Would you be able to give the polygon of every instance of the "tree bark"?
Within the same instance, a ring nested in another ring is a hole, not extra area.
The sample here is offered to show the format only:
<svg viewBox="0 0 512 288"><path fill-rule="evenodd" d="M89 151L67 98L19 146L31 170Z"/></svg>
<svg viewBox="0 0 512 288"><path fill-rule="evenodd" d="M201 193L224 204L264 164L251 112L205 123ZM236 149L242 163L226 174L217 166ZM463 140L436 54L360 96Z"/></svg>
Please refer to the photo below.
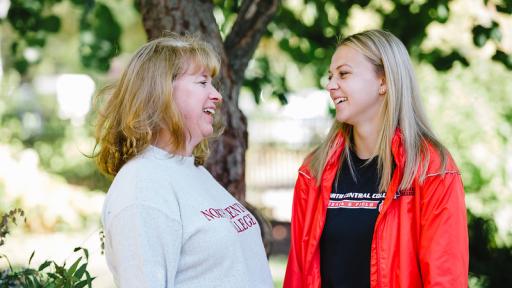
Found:
<svg viewBox="0 0 512 288"><path fill-rule="evenodd" d="M247 119L238 107L238 101L240 89L243 83L244 73L265 30L277 10L279 0L247 0L243 1L232 29L224 43L213 14L213 2L206 0L140 0L140 10L142 15L144 27L150 40L162 36L167 32L174 32L179 34L198 33L217 50L221 58L222 66L220 73L220 91L224 99L221 111L225 121L225 130L223 134L211 143L211 153L206 165L207 168L217 180L238 200L245 202L245 155L248 145Z"/></svg>

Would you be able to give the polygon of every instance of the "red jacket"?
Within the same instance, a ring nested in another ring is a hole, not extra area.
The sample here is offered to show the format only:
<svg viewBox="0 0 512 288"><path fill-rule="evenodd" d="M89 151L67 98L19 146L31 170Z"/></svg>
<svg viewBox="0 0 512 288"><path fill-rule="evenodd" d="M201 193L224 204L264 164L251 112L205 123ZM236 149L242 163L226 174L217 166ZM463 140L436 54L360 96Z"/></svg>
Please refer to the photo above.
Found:
<svg viewBox="0 0 512 288"><path fill-rule="evenodd" d="M452 158L447 158L446 173L443 177L439 172L441 160L438 152L429 146L430 158L427 170L426 178L422 183L416 178L410 188L405 191L397 191L404 171L405 151L402 144L400 131L398 129L392 141L392 152L396 165L380 212L376 220L371 248L370 281L372 288L397 287L468 287L468 235L463 186L459 172ZM330 152L319 187L306 164L301 167L295 188L292 212L291 235L291 245L283 288L316 288L321 286L320 265L320 249L319 242L323 229L333 181L337 172L344 143L341 135L336 138L334 147Z"/></svg>

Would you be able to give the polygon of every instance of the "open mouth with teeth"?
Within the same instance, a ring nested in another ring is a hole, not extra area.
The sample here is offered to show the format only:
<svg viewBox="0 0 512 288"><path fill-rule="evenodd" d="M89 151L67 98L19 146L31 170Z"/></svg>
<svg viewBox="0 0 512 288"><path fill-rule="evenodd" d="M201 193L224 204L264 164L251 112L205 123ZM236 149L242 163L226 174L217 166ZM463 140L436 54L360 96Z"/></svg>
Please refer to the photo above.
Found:
<svg viewBox="0 0 512 288"><path fill-rule="evenodd" d="M203 109L203 112L209 115L214 116L215 114L215 109L211 108L207 108Z"/></svg>
<svg viewBox="0 0 512 288"><path fill-rule="evenodd" d="M341 97L334 100L334 102L335 104L339 104L348 100L348 98L346 97Z"/></svg>

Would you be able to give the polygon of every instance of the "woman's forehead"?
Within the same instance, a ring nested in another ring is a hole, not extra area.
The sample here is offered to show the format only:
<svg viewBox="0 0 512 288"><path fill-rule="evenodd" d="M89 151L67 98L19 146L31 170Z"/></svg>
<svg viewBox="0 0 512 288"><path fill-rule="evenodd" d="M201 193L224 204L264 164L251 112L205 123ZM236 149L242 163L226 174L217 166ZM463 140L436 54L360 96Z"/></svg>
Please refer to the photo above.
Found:
<svg viewBox="0 0 512 288"><path fill-rule="evenodd" d="M346 45L341 45L343 46L338 47L335 53L333 54L329 68L329 72L333 72L342 67L346 66L352 68L362 65L367 66L372 64L369 61L366 56L356 49L350 46Z"/></svg>
<svg viewBox="0 0 512 288"><path fill-rule="evenodd" d="M215 68L214 67L210 67L205 63L201 63L203 62L198 59L188 59L183 62L184 69L183 73L186 74L204 74L210 76L214 73Z"/></svg>
<svg viewBox="0 0 512 288"><path fill-rule="evenodd" d="M210 74L208 69L204 66L206 65L201 64L196 61L184 61L183 64L183 68L182 73L191 75L194 74Z"/></svg>

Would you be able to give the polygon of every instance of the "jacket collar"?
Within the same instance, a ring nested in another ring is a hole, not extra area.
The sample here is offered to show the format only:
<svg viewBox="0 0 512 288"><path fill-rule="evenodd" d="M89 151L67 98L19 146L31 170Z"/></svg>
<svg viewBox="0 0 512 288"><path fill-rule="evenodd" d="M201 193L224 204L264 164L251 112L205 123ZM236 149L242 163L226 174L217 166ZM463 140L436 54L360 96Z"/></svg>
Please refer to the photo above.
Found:
<svg viewBox="0 0 512 288"><path fill-rule="evenodd" d="M394 135L392 139L391 148L392 155L396 165L400 168L403 168L405 165L406 152L403 143L403 135L402 131L398 126L395 130L395 131Z"/></svg>
<svg viewBox="0 0 512 288"><path fill-rule="evenodd" d="M395 130L392 140L391 147L391 151L396 165L401 168L405 166L405 148L403 144L403 134L401 128L398 126ZM345 140L341 131L339 131L335 137L331 150L329 151L326 166L329 164L339 164L339 159L342 152L345 146ZM332 163L333 160L336 163Z"/></svg>

